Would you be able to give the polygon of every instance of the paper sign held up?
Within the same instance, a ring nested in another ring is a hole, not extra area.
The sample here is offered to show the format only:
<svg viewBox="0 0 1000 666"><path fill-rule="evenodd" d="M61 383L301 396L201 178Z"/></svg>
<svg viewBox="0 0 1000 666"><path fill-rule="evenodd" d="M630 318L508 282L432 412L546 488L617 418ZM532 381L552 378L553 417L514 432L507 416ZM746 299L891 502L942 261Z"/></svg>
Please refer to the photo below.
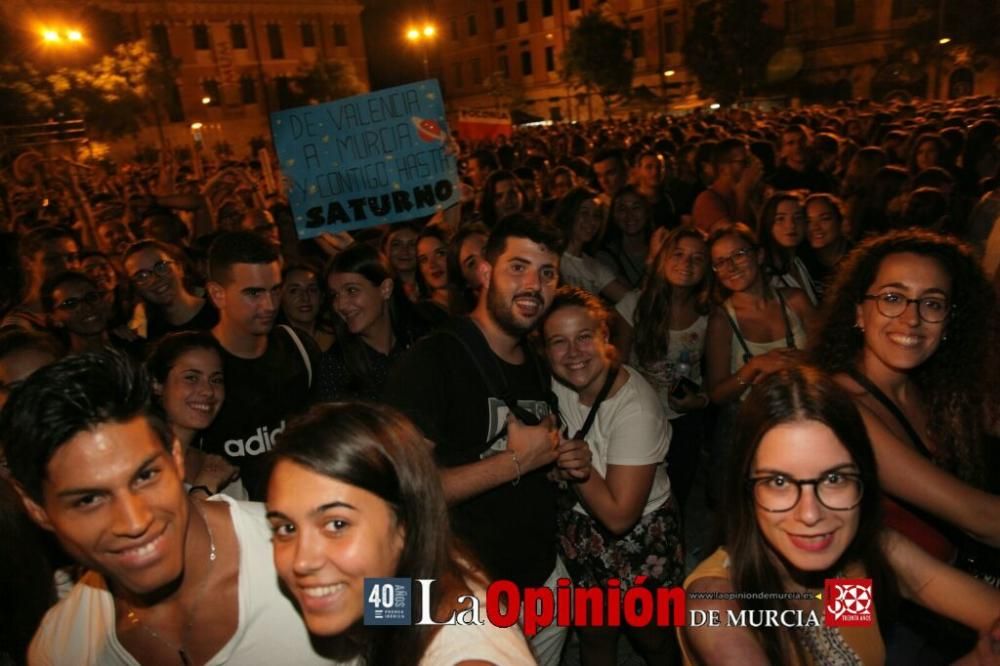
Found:
<svg viewBox="0 0 1000 666"><path fill-rule="evenodd" d="M433 79L322 104L271 113L272 130L280 168L300 239L327 233L411 220L433 214L459 202L458 174L455 157L447 151L449 136L439 84Z"/></svg>

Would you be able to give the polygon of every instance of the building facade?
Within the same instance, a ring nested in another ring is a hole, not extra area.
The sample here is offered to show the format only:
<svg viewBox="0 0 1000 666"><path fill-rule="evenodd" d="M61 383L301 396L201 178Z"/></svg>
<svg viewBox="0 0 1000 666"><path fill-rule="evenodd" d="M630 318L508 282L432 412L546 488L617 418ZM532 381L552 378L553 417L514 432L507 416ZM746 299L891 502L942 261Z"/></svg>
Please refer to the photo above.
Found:
<svg viewBox="0 0 1000 666"><path fill-rule="evenodd" d="M697 0L433 0L433 14L440 24L436 51L439 75L451 108L508 107L512 101L530 114L546 119L577 120L603 116L603 105L562 81L560 57L568 40L570 29L583 13L599 5L629 29L630 55L635 61L634 89L643 88L661 111L688 108L708 102L698 99L698 81L685 66L682 51ZM1000 94L997 59L973 55L960 44L946 44L911 63L901 50L907 29L923 17L918 0L769 0L765 21L786 33L783 66L792 68L788 97L827 101L865 97L880 99L892 95L954 97L966 94Z"/></svg>

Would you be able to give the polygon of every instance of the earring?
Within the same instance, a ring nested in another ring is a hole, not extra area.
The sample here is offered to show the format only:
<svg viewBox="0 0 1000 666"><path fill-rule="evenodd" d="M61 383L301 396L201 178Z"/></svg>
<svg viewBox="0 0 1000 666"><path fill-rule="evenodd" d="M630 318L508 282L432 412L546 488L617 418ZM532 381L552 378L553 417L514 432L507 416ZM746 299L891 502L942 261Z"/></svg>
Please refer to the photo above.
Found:
<svg viewBox="0 0 1000 666"><path fill-rule="evenodd" d="M942 342L944 342L948 340L948 338L947 334L944 334L942 337Z"/></svg>

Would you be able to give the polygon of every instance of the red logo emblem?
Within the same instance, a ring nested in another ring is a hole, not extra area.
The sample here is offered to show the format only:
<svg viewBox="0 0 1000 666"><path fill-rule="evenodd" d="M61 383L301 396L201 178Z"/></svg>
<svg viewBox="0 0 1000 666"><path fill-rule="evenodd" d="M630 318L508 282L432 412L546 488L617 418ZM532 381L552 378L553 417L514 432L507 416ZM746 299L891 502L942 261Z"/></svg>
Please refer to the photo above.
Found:
<svg viewBox="0 0 1000 666"><path fill-rule="evenodd" d="M826 579L825 584L824 604L825 608L825 625L830 627L853 626L870 626L874 620L874 605L871 579Z"/></svg>

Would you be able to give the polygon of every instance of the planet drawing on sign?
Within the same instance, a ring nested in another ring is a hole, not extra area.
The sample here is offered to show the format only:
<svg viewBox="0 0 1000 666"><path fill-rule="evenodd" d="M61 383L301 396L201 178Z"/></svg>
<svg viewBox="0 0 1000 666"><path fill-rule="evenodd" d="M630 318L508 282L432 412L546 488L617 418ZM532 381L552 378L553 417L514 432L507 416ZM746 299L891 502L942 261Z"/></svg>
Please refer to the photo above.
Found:
<svg viewBox="0 0 1000 666"><path fill-rule="evenodd" d="M423 119L414 115L410 120L416 128L419 139L425 142L432 142L436 141L443 142L445 138L440 127L439 123L431 119Z"/></svg>

